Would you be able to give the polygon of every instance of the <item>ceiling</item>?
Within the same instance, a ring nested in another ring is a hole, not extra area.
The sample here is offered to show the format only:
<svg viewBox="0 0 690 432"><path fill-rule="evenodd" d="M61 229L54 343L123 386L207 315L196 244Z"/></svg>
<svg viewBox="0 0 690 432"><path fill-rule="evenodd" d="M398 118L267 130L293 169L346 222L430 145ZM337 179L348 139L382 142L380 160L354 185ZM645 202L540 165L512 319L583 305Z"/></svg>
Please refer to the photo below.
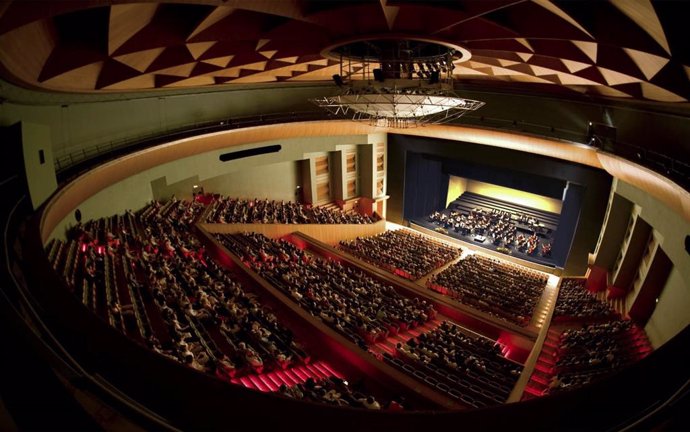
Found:
<svg viewBox="0 0 690 432"><path fill-rule="evenodd" d="M690 2L645 0L554 1L550 0L452 0L437 1L379 0L229 0L147 1L57 0L49 2L17 1L0 2L0 61L5 79L29 87L72 92L104 92L279 82L308 82L331 81L332 75L341 71L338 63L321 55L323 48L355 38L389 35L437 40L462 46L470 52L471 58L455 65L454 79L484 83L507 82L563 93L680 103L690 100L690 39L686 28Z"/></svg>

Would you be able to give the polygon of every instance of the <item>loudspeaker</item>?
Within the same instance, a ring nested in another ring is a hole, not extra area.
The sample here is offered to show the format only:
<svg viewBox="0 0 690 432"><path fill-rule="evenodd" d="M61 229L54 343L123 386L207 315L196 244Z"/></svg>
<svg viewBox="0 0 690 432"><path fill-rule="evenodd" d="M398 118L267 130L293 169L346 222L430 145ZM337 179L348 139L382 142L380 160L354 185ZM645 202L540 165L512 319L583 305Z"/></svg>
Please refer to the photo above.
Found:
<svg viewBox="0 0 690 432"><path fill-rule="evenodd" d="M334 74L332 77L332 78L334 82L337 86L342 87L344 84L342 77L338 74Z"/></svg>
<svg viewBox="0 0 690 432"><path fill-rule="evenodd" d="M432 71L430 76L429 83L430 84L435 84L439 82L439 71L435 70L437 71Z"/></svg>
<svg viewBox="0 0 690 432"><path fill-rule="evenodd" d="M373 69L373 73L375 81L384 82L384 77L382 69L380 69L376 68L378 69Z"/></svg>
<svg viewBox="0 0 690 432"><path fill-rule="evenodd" d="M690 254L690 235L686 235L684 243L686 252L689 254Z"/></svg>

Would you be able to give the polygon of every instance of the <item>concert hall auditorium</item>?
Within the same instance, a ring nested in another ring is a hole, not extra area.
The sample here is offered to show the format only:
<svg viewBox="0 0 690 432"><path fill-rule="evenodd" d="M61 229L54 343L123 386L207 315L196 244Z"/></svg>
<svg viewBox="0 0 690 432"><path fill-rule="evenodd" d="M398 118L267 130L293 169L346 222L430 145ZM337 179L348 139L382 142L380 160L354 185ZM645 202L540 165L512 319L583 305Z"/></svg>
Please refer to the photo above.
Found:
<svg viewBox="0 0 690 432"><path fill-rule="evenodd" d="M356 431L533 430L670 431L690 429L690 53L687 28L690 2L655 0L138 0L128 1L11 0L0 2L0 125L2 137L2 264L0 292L0 430L237 430Z"/></svg>

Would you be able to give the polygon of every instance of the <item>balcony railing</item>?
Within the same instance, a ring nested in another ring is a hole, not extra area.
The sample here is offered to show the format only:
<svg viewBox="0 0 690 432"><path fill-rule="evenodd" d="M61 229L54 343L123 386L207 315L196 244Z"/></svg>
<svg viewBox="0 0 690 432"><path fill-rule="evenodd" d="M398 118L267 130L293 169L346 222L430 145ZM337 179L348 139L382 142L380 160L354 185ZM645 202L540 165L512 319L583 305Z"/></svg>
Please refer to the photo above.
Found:
<svg viewBox="0 0 690 432"><path fill-rule="evenodd" d="M156 131L98 144L55 157L55 170L62 179L70 177L87 167L127 153L174 140L201 134L247 127L280 123L334 119L333 115L324 111L301 111L265 114L243 117L217 119L212 121L192 123L161 131ZM619 156L658 172L686 189L690 189L690 164L680 161L662 153L636 145L620 142L605 142L600 149ZM464 116L450 124L465 125L551 138L574 143L586 143L587 139L586 130L571 130L548 125L501 118L493 118L474 114Z"/></svg>

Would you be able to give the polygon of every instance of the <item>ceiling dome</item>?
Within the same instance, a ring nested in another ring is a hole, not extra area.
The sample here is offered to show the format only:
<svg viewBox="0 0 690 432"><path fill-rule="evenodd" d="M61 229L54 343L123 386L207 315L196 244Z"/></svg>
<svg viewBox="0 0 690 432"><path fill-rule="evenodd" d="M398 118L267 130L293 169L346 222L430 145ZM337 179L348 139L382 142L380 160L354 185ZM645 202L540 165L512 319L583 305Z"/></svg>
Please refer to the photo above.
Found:
<svg viewBox="0 0 690 432"><path fill-rule="evenodd" d="M456 80L492 83L499 81L515 82L544 91L684 103L690 98L690 56L684 19L689 6L686 2L628 1L624 0L564 2L544 0L524 1L482 1L470 0L417 2L404 0L314 1L259 1L255 0L121 3L57 1L38 9L32 2L8 2L0 16L0 62L6 78L25 86L62 91L95 92L260 83L329 81L339 68L337 60L323 54L325 49L355 38L394 35L420 40L427 38L463 47L468 55L457 61L453 73Z"/></svg>

